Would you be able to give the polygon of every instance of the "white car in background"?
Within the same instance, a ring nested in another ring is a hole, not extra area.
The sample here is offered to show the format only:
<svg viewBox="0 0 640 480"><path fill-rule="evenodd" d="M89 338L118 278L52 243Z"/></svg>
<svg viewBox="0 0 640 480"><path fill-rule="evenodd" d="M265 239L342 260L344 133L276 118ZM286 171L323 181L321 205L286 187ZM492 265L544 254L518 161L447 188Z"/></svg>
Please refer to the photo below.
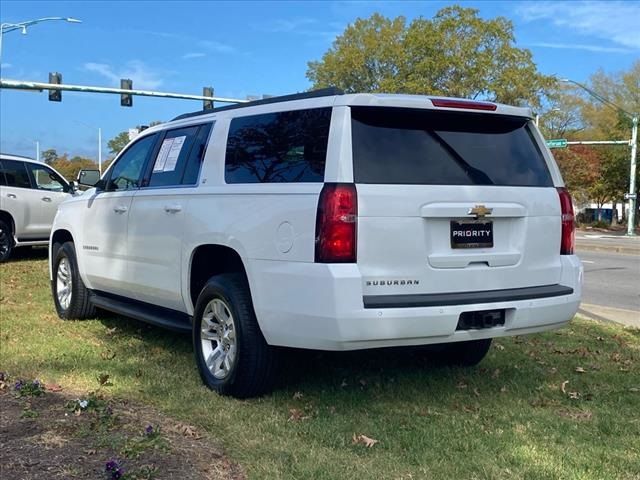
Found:
<svg viewBox="0 0 640 480"><path fill-rule="evenodd" d="M0 262L5 262L10 256L15 247L47 245L53 221L60 203L73 194L73 187L55 170L47 165L28 158L14 155L0 154Z"/></svg>

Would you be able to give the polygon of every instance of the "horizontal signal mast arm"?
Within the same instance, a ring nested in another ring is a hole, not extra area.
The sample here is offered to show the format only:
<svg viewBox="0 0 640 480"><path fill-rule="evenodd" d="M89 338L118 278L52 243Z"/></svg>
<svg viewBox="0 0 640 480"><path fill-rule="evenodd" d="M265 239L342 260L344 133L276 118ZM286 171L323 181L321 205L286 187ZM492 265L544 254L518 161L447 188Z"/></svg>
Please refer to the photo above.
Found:
<svg viewBox="0 0 640 480"><path fill-rule="evenodd" d="M222 97L185 94L132 89L125 89L105 87L65 84L55 84L39 82L24 81L20 80L0 79L0 88L16 89L40 91L49 90L71 91L113 94L121 94L143 96L165 98L172 98L192 100L209 100L224 103L247 103L249 100Z"/></svg>

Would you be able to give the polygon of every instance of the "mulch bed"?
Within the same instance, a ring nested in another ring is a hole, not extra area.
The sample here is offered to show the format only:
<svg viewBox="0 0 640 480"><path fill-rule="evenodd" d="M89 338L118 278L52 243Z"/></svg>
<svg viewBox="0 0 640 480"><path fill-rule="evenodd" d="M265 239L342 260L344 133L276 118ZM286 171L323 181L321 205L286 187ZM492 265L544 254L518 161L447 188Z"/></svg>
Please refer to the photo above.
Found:
<svg viewBox="0 0 640 480"><path fill-rule="evenodd" d="M73 411L73 405L78 403L78 397L66 393L46 390L41 396L19 396L10 384L4 384L0 391L0 477L7 479L144 479L244 479L245 475L241 467L227 458L218 444L205 433L161 414L149 407L120 400L101 400L101 408ZM106 463L114 459L120 468L118 473L105 471ZM153 436L149 436L149 429L153 430Z"/></svg>

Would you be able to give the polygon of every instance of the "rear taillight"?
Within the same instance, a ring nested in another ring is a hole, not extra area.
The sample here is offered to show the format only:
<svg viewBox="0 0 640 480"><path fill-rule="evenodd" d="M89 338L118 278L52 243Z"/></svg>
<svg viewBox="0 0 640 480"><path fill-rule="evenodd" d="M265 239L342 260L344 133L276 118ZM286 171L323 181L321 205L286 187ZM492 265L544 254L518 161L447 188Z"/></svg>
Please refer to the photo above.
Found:
<svg viewBox="0 0 640 480"><path fill-rule="evenodd" d="M497 105L493 103L487 102L474 101L451 99L432 99L431 102L435 107L448 108L470 109L474 110L489 111L494 111L497 109Z"/></svg>
<svg viewBox="0 0 640 480"><path fill-rule="evenodd" d="M326 183L321 191L318 206L316 222L315 253L315 261L319 263L356 263L357 203L357 192L354 184Z"/></svg>
<svg viewBox="0 0 640 480"><path fill-rule="evenodd" d="M574 214L571 196L565 187L558 187L557 190L559 195L561 210L561 220L562 224L561 239L561 246L560 253L563 255L571 255L574 253L575 233L575 223Z"/></svg>

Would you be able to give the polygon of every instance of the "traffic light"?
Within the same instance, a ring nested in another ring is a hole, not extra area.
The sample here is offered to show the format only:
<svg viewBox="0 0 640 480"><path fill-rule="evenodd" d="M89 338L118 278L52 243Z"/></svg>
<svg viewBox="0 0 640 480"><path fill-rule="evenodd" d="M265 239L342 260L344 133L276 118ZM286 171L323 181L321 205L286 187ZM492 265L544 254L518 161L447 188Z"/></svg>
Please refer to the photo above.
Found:
<svg viewBox="0 0 640 480"><path fill-rule="evenodd" d="M48 95L49 101L61 102L62 98L62 90L49 90ZM58 85L62 84L62 74L55 72L49 72L49 83Z"/></svg>
<svg viewBox="0 0 640 480"><path fill-rule="evenodd" d="M214 93L214 91L213 87L203 87L203 96L208 97L213 97ZM203 109L206 110L210 110L214 108L214 104L213 100L203 100Z"/></svg>
<svg viewBox="0 0 640 480"><path fill-rule="evenodd" d="M131 94L121 93L121 106L131 107L133 103L133 98ZM120 79L120 88L124 90L132 90L132 80L128 79Z"/></svg>

